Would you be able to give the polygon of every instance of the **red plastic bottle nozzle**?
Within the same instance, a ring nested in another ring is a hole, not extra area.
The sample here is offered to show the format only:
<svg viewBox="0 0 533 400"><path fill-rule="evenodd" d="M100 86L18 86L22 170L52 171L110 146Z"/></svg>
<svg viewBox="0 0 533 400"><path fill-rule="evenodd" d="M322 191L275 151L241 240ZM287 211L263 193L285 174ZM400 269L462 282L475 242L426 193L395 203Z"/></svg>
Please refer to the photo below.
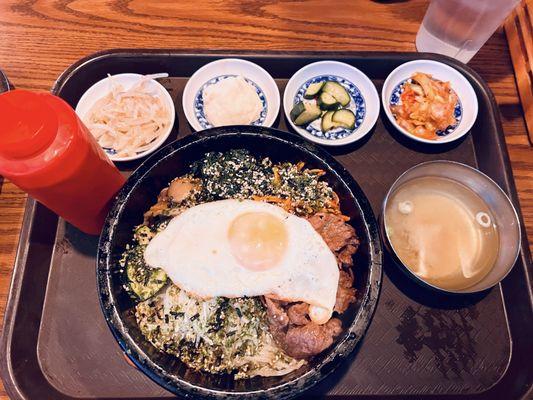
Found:
<svg viewBox="0 0 533 400"><path fill-rule="evenodd" d="M22 158L27 157L48 147L52 142L56 135L58 122L53 110L44 102L39 97L43 95L21 90L14 90L8 94L0 95L0 155L6 158Z"/></svg>

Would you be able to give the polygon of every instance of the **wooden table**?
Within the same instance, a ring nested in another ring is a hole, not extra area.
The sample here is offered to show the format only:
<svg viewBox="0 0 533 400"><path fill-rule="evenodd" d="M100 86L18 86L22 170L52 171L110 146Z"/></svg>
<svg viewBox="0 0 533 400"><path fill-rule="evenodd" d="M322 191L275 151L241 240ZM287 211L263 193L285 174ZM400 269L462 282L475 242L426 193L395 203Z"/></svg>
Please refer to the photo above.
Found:
<svg viewBox="0 0 533 400"><path fill-rule="evenodd" d="M68 1L39 0L35 1L1 0L0 5L0 66L18 88L46 91L64 69L80 58L102 49L134 47L153 48L260 50L314 50L415 51L414 39L426 9L427 0L396 1L338 0L331 6L324 6L324 1L235 1L154 1L150 4L142 0L120 1ZM533 239L533 149L529 147L523 115L518 96L506 39L503 31L498 31L469 64L490 84L499 105L521 206L529 236ZM23 192L5 180L0 187L0 316L2 320L26 197ZM0 399L7 398L0 385Z"/></svg>

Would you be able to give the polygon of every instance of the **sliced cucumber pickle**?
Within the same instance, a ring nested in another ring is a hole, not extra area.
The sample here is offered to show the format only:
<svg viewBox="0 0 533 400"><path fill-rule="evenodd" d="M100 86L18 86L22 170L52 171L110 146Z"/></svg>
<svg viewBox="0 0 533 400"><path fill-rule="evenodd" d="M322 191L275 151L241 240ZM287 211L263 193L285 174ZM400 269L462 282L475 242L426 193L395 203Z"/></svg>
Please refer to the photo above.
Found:
<svg viewBox="0 0 533 400"><path fill-rule="evenodd" d="M351 130L355 128L355 122L356 118L354 113L350 110L346 109L342 109L334 112L331 118L333 123L343 127Z"/></svg>
<svg viewBox="0 0 533 400"><path fill-rule="evenodd" d="M337 125L332 121L332 117L335 112L336 111L327 111L323 116L321 122L321 131L326 132L337 127Z"/></svg>
<svg viewBox="0 0 533 400"><path fill-rule="evenodd" d="M321 81L323 82L318 82L310 84L307 89L304 95L305 100L306 99L312 99L318 95L322 89L325 83L325 81Z"/></svg>
<svg viewBox="0 0 533 400"><path fill-rule="evenodd" d="M315 104L311 103L303 103L304 111L299 113L293 120L296 125L301 126L306 125L320 117L323 111ZM295 109L301 103L299 103L293 107L293 112ZM293 113L291 110L291 117L292 119Z"/></svg>
<svg viewBox="0 0 533 400"><path fill-rule="evenodd" d="M339 104L339 103L333 96L326 92L322 92L319 96L317 100L317 103L322 110L334 110L338 108Z"/></svg>
<svg viewBox="0 0 533 400"><path fill-rule="evenodd" d="M305 111L305 104L302 100L301 102L296 103L293 107L290 113L290 117L292 121L295 121L298 116Z"/></svg>
<svg viewBox="0 0 533 400"><path fill-rule="evenodd" d="M329 94L337 100L343 107L349 104L351 100L350 96L346 89L340 84L337 82L331 81L327 81L322 89L322 91Z"/></svg>

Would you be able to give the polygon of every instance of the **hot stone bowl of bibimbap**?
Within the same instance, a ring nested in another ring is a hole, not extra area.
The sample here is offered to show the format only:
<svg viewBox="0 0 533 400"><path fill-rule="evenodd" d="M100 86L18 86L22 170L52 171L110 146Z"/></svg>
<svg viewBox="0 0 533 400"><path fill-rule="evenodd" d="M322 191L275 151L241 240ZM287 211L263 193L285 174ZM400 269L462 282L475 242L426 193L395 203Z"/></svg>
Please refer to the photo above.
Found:
<svg viewBox="0 0 533 400"><path fill-rule="evenodd" d="M135 171L118 195L100 239L97 260L98 287L102 309L111 330L125 352L138 368L163 387L179 395L193 395L222 398L235 396L289 398L300 394L330 373L341 359L353 350L368 326L377 301L381 279L381 253L376 222L366 197L348 172L328 154L294 135L268 128L244 126L210 129L173 143L158 151Z"/></svg>

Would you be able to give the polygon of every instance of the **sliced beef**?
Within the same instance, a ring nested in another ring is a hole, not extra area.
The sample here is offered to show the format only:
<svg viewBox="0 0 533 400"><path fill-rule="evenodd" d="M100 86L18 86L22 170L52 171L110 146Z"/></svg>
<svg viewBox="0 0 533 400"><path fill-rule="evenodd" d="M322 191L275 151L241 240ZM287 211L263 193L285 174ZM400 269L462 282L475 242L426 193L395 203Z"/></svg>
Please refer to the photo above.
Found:
<svg viewBox="0 0 533 400"><path fill-rule="evenodd" d="M334 339L342 332L342 325L340 320L336 318L332 318L325 325L318 325L312 322L304 325L293 327L289 329L282 344L285 352L290 356L301 359L308 358L321 352L333 344Z"/></svg>
<svg viewBox="0 0 533 400"><path fill-rule="evenodd" d="M352 256L356 253L359 242L354 228L346 222L342 216L329 213L318 213L307 219L316 231L320 234L328 246L336 255L339 267L346 266L353 266Z"/></svg>
<svg viewBox="0 0 533 400"><path fill-rule="evenodd" d="M296 358L308 358L321 352L332 344L334 340L341 332L341 321L335 318L330 319L325 325L319 325L312 322L307 318L308 305L304 303L293 303L284 307L279 301L265 297L264 301L267 308L267 314L270 330L274 338L287 354Z"/></svg>
<svg viewBox="0 0 533 400"><path fill-rule="evenodd" d="M321 235L326 243L332 251L339 251L345 246L352 243L353 239L356 237L354 228L345 222L342 216L329 213L317 213L309 218L308 220L316 231Z"/></svg>
<svg viewBox="0 0 533 400"><path fill-rule="evenodd" d="M309 317L309 305L303 302L289 303L271 298L265 297L264 301L267 308L267 316L271 333L276 341L287 354L296 358L305 359L320 353L329 347L340 334L342 330L342 324L340 320L332 317L326 324L320 325L313 323ZM351 268L353 264L353 257L359 245L354 228L348 224L342 216L329 213L318 213L308 219L314 229L318 232L335 255L340 271L336 300L334 311L340 314L344 312L355 300L356 291L353 287L354 278Z"/></svg>
<svg viewBox="0 0 533 400"><path fill-rule="evenodd" d="M336 298L336 302L333 310L340 314L344 312L350 305L350 304L355 302L356 298L356 291L353 285L353 275L352 275L344 270L340 271L339 281Z"/></svg>
<svg viewBox="0 0 533 400"><path fill-rule="evenodd" d="M311 321L308 317L309 306L305 303L296 303L287 308L287 313L290 323L296 325L303 325L307 324Z"/></svg>
<svg viewBox="0 0 533 400"><path fill-rule="evenodd" d="M289 323L289 318L286 312L277 300L271 299L265 296L264 298L265 304L267 308L267 315L271 328L273 328L277 331L281 331L285 330Z"/></svg>
<svg viewBox="0 0 533 400"><path fill-rule="evenodd" d="M349 267L353 266L353 255L356 253L357 249L357 245L351 244L346 245L343 249L336 254L338 262L345 267Z"/></svg>

